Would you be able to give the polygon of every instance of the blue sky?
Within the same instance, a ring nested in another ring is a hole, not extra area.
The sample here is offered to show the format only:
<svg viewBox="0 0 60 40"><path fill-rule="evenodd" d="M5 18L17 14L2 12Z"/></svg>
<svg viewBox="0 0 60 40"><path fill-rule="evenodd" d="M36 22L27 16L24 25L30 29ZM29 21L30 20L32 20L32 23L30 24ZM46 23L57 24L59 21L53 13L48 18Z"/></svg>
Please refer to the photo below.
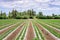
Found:
<svg viewBox="0 0 60 40"><path fill-rule="evenodd" d="M2 11L7 13L7 15L9 11L12 11L12 9L15 9L19 11L24 11L29 9L33 9L38 13L40 11L42 11L44 15L51 15L53 13L58 15L59 13L60 15L60 0L0 0L0 12L2 9Z"/></svg>

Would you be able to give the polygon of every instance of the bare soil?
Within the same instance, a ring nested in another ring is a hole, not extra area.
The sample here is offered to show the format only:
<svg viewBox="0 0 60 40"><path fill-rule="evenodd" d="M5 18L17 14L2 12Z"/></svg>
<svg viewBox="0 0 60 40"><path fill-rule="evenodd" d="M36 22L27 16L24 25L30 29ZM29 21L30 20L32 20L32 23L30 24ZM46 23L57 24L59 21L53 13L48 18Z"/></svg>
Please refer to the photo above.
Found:
<svg viewBox="0 0 60 40"><path fill-rule="evenodd" d="M56 38L55 38L48 32L42 27L37 23L36 22L36 26L38 26L38 27L42 32L46 40L56 40Z"/></svg>
<svg viewBox="0 0 60 40"><path fill-rule="evenodd" d="M18 34L21 30L23 26L25 23L23 23L19 28L14 31L11 35L6 38L6 40L13 40Z"/></svg>
<svg viewBox="0 0 60 40"><path fill-rule="evenodd" d="M29 27L27 32L26 39L24 40L33 40L34 36L34 31L33 30L32 23L30 21Z"/></svg>

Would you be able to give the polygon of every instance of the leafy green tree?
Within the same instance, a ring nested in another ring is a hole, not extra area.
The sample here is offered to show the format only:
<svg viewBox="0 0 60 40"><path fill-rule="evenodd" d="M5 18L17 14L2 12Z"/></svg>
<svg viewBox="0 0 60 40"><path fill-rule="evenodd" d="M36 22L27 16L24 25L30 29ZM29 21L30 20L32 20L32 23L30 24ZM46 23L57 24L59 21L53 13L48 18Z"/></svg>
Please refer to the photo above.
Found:
<svg viewBox="0 0 60 40"><path fill-rule="evenodd" d="M43 16L43 13L41 12L39 12L39 16Z"/></svg>
<svg viewBox="0 0 60 40"><path fill-rule="evenodd" d="M0 19L2 19L2 10L0 14Z"/></svg>
<svg viewBox="0 0 60 40"><path fill-rule="evenodd" d="M51 16L47 16L47 19L53 19L53 17Z"/></svg>
<svg viewBox="0 0 60 40"><path fill-rule="evenodd" d="M45 18L45 15L44 17L42 12L39 12L36 17L37 18L41 19Z"/></svg>
<svg viewBox="0 0 60 40"><path fill-rule="evenodd" d="M32 16L36 16L36 12L32 9Z"/></svg>
<svg viewBox="0 0 60 40"><path fill-rule="evenodd" d="M12 10L12 17L15 18L16 18L17 14L17 10Z"/></svg>
<svg viewBox="0 0 60 40"><path fill-rule="evenodd" d="M53 18L55 15L56 14L52 14Z"/></svg>
<svg viewBox="0 0 60 40"><path fill-rule="evenodd" d="M2 16L4 20L5 18L6 20L6 13L4 12Z"/></svg>
<svg viewBox="0 0 60 40"><path fill-rule="evenodd" d="M0 14L0 19L6 19L6 13L4 13L6 12L2 13L2 10Z"/></svg>
<svg viewBox="0 0 60 40"><path fill-rule="evenodd" d="M10 12L9 11L8 18L12 18L12 13Z"/></svg>

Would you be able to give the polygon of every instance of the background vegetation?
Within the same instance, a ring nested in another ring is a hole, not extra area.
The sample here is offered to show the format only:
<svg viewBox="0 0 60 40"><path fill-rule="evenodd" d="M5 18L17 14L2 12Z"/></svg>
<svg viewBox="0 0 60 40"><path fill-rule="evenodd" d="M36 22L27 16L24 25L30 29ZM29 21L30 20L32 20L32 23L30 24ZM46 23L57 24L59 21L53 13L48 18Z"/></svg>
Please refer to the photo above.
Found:
<svg viewBox="0 0 60 40"><path fill-rule="evenodd" d="M36 14L36 10L35 12L32 8L32 10L22 11L24 12L19 12L16 10L12 10L12 12L9 12L8 15L4 12L4 14L1 10L0 15L0 19L30 19L28 18L32 19L34 18L43 19L60 19L60 15L51 14L53 15L51 16L46 15L48 16L45 15L44 16L42 12L40 12Z"/></svg>

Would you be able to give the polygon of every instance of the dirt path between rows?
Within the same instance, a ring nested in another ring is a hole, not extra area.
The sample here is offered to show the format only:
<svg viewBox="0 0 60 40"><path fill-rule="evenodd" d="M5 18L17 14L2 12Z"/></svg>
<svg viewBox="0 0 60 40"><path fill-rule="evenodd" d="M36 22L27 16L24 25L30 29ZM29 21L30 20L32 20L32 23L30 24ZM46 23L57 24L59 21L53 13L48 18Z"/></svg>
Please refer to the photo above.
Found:
<svg viewBox="0 0 60 40"><path fill-rule="evenodd" d="M27 33L26 38L25 40L33 40L34 36L35 37L32 25L32 23L30 21Z"/></svg>
<svg viewBox="0 0 60 40"><path fill-rule="evenodd" d="M15 26L17 24L14 24L5 29L0 31L0 35L5 32L9 30Z"/></svg>
<svg viewBox="0 0 60 40"><path fill-rule="evenodd" d="M42 26L37 23L35 23L37 27L41 30L46 40L58 40L55 38L48 32L42 27L40 27Z"/></svg>
<svg viewBox="0 0 60 40"><path fill-rule="evenodd" d="M13 40L18 34L21 30L23 26L25 23L23 23L19 28L15 30L12 34L8 36L5 40Z"/></svg>

